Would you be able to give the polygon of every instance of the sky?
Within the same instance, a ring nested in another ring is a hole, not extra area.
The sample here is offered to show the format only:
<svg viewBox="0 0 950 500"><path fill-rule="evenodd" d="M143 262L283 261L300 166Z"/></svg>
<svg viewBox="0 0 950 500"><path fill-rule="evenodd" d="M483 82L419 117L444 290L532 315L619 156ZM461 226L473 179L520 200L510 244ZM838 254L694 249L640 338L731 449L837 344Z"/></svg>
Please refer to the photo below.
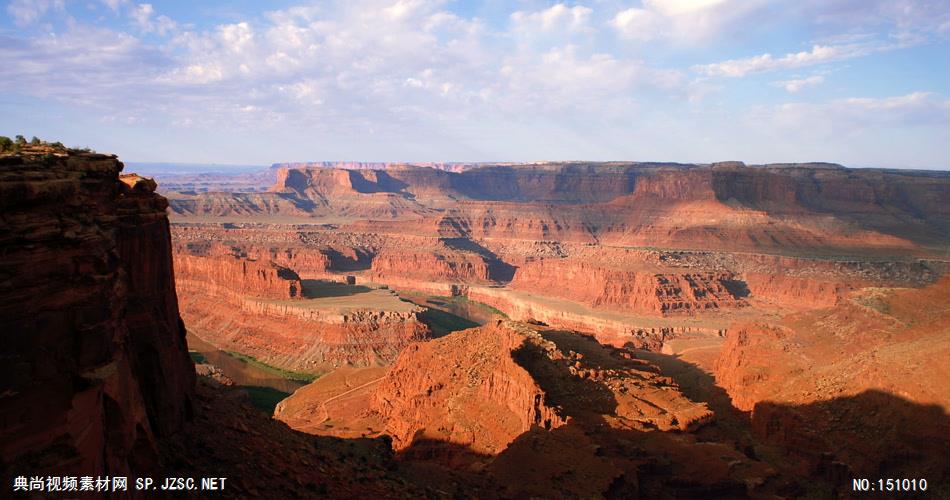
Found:
<svg viewBox="0 0 950 500"><path fill-rule="evenodd" d="M584 2L407 0L138 2L131 0L14 0L0 3L0 136L22 134L113 153L128 161L240 164L328 160L381 161L486 161L609 160L701 162L740 160L748 163L829 161L852 167L950 168L950 0L589 0Z"/></svg>

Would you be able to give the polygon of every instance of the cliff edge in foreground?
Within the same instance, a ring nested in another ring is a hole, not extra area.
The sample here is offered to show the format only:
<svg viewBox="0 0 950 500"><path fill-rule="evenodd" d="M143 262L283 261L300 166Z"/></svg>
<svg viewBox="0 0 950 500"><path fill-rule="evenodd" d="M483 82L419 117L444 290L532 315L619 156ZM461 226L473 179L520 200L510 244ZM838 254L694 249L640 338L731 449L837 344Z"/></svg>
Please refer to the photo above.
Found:
<svg viewBox="0 0 950 500"><path fill-rule="evenodd" d="M119 176L124 165L114 156L41 147L25 147L19 154L0 157L0 315L4 338L0 362L0 464L4 477L15 475L127 475L154 468L158 462L157 439L177 432L192 415L195 375L188 353L175 292L166 199L154 193L155 182L135 175Z"/></svg>

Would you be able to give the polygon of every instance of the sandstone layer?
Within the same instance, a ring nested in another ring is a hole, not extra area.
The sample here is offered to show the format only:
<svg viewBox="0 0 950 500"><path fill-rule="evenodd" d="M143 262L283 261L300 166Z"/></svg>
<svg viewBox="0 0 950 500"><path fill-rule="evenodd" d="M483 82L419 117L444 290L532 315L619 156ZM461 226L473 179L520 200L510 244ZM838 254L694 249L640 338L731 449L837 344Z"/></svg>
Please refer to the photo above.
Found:
<svg viewBox="0 0 950 500"><path fill-rule="evenodd" d="M179 430L193 413L194 369L185 344L185 331L178 313L165 198L154 194L155 182L134 175L118 177L123 165L112 156L27 146L19 156L0 156L0 245L5 251L0 267L0 319L6 332L0 405L0 450L5 478L14 475L128 475L153 469L158 463L157 439Z"/></svg>
<svg viewBox="0 0 950 500"><path fill-rule="evenodd" d="M892 249L914 250L916 245L944 242L950 219L942 200L950 195L950 179L939 173L854 170L823 164L752 166L736 163L709 165L610 163L600 164L566 163L519 165L484 165L458 172L415 166L397 166L380 171L331 168L281 168L270 194L200 194L171 204L175 213L197 215L245 214L360 218L384 220L441 219L440 225L464 230L476 237L498 237L517 233L538 239L589 240L620 245L648 245L680 248L823 251L833 248L861 251Z"/></svg>
<svg viewBox="0 0 950 500"><path fill-rule="evenodd" d="M182 250L174 255L179 278L177 282L182 314L190 331L221 349L248 355L265 363L290 370L318 373L343 365L363 366L390 363L408 342L427 338L429 331L417 316L423 309L398 300L389 291L364 289L315 280L301 281L295 272L272 263L263 263L213 251L203 255L189 254Z"/></svg>

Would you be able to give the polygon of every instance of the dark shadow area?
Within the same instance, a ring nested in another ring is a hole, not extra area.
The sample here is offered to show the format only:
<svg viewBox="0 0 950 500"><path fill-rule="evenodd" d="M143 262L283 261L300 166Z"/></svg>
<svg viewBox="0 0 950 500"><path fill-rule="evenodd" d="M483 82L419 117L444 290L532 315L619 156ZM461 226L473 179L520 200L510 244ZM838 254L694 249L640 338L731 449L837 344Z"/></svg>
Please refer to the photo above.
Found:
<svg viewBox="0 0 950 500"><path fill-rule="evenodd" d="M563 417L583 418L594 415L614 414L618 404L613 393L602 384L573 374L570 369L573 359L550 359L542 347L530 342L526 342L511 354L515 362L526 370L545 393L544 403L549 406L559 408L558 414ZM548 427L547 423L538 422L543 427ZM585 356L585 366L589 362Z"/></svg>
<svg viewBox="0 0 950 500"><path fill-rule="evenodd" d="M737 279L732 280L722 280L722 285L726 288L728 292L736 298L743 298L748 297L751 293L745 281Z"/></svg>
<svg viewBox="0 0 950 500"><path fill-rule="evenodd" d="M331 248L320 250L330 261L329 270L338 271L352 271L367 270L371 268L372 261L375 254L358 249L352 249L353 255L346 255L335 249Z"/></svg>
<svg viewBox="0 0 950 500"><path fill-rule="evenodd" d="M488 267L489 279L497 282L506 283L512 280L517 269L518 268L505 262L490 250L468 238L441 238L440 241L448 247L453 249L475 253L483 257Z"/></svg>
<svg viewBox="0 0 950 500"><path fill-rule="evenodd" d="M868 390L856 395L800 405L760 402L753 408L751 423L755 436L767 443L782 447L789 464L807 470L810 475L822 477L833 482L849 483L854 478L926 478L933 490L950 493L950 418L940 405L921 405L879 390Z"/></svg>
<svg viewBox="0 0 950 500"><path fill-rule="evenodd" d="M429 327L432 332L434 338L438 338L453 332L475 327L480 324L470 320L454 314L433 308L427 308L424 312L419 314L418 318Z"/></svg>
<svg viewBox="0 0 950 500"><path fill-rule="evenodd" d="M382 192L400 194L412 198L411 194L404 191L409 185L402 181L393 177L383 170L375 170L371 172L376 176L375 180L367 179L365 171L352 170L348 170L350 181L354 190L361 193L378 193Z"/></svg>
<svg viewBox="0 0 950 500"><path fill-rule="evenodd" d="M270 387L243 385L239 387L245 390L248 394L251 404L255 407L263 411L269 415L273 414L275 408L278 403L289 396L290 394Z"/></svg>
<svg viewBox="0 0 950 500"><path fill-rule="evenodd" d="M321 280L311 279L301 280L303 291L303 296L310 299L319 298L350 296L372 291L371 288L361 285L350 285L343 283Z"/></svg>
<svg viewBox="0 0 950 500"><path fill-rule="evenodd" d="M743 412L733 406L729 394L716 384L715 378L703 369L676 356L646 351L635 351L636 356L653 362L680 387L681 392L692 401L706 403L716 414L714 425L705 426L695 433L698 439L708 442L731 442L749 458L765 461L783 473L790 489L782 493L795 496L818 493L834 496L851 493L852 478L926 478L932 488L949 494L950 464L950 418L940 406L919 404L879 390L868 390L855 395L798 405L765 401L757 403L751 412Z"/></svg>
<svg viewBox="0 0 950 500"><path fill-rule="evenodd" d="M651 498L748 498L750 492L745 479L765 482L769 478L766 469L753 463L746 463L737 453L725 446L701 446L672 433L615 429L601 416L584 423L575 420L551 431L535 428L517 437L486 469L492 480L502 486L502 498L597 498L620 499ZM726 462L733 464L733 470L724 466Z"/></svg>
<svg viewBox="0 0 950 500"><path fill-rule="evenodd" d="M291 269L283 267L277 267L277 273L278 277L288 280L299 280L300 278L296 272Z"/></svg>
<svg viewBox="0 0 950 500"><path fill-rule="evenodd" d="M145 472L152 477L227 477L224 489L212 492L216 498L392 498L427 497L425 489L408 483L400 473L388 437L347 439L311 435L291 429L285 424L251 406L244 389L220 386L201 377L197 389L198 404L194 420L180 432L160 442L160 450L164 460L161 467ZM209 492L172 492L168 498L205 498Z"/></svg>
<svg viewBox="0 0 950 500"><path fill-rule="evenodd" d="M314 211L317 207L313 200L301 197L295 193L273 193L279 198L287 201L299 210L310 213Z"/></svg>

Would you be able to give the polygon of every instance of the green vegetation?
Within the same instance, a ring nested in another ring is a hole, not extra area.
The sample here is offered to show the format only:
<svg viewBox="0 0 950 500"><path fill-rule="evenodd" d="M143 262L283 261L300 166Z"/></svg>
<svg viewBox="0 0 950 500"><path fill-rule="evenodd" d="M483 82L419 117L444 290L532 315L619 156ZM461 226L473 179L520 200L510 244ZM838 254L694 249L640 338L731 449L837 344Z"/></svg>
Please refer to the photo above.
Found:
<svg viewBox="0 0 950 500"><path fill-rule="evenodd" d="M189 354L193 362L197 364L202 364L207 363L207 358L201 353L197 351L189 351Z"/></svg>
<svg viewBox="0 0 950 500"><path fill-rule="evenodd" d="M319 375L308 373L286 370L269 365L249 356L239 353L231 351L224 351L229 355L255 367L263 371L288 380L309 383L319 378Z"/></svg>
<svg viewBox="0 0 950 500"><path fill-rule="evenodd" d="M34 136L28 141L23 135L16 135L14 139L4 136L0 136L0 153L17 153L27 146L43 146L62 151L96 152L89 147L77 148L67 148L62 142L49 142Z"/></svg>
<svg viewBox="0 0 950 500"><path fill-rule="evenodd" d="M248 393L252 405L272 415L277 404L291 394L268 387L254 386L245 385L240 387Z"/></svg>

